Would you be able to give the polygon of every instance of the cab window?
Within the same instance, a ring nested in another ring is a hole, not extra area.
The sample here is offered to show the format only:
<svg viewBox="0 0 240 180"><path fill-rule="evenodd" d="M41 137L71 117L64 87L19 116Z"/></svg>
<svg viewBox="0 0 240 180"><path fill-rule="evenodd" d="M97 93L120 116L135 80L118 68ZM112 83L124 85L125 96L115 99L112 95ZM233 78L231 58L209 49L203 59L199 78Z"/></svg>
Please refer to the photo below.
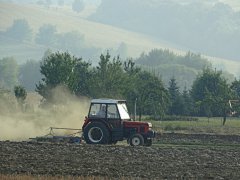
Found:
<svg viewBox="0 0 240 180"><path fill-rule="evenodd" d="M111 119L119 119L120 118L117 108L118 107L114 104L109 104L107 110L107 117Z"/></svg>
<svg viewBox="0 0 240 180"><path fill-rule="evenodd" d="M89 117L104 118L106 117L106 104L91 104L90 112L89 113Z"/></svg>

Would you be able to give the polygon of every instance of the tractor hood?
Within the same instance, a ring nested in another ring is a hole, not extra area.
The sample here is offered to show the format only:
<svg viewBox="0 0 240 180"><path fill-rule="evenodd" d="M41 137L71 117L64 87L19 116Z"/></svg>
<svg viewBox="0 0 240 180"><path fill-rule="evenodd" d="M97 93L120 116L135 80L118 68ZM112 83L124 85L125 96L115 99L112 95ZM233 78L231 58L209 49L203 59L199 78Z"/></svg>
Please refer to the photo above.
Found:
<svg viewBox="0 0 240 180"><path fill-rule="evenodd" d="M145 138L150 137L148 138L153 138L155 137L155 133L152 129L152 124L147 122L131 121L123 121L123 127L127 129L132 129L132 132L136 133L140 133L140 134L144 135Z"/></svg>
<svg viewBox="0 0 240 180"><path fill-rule="evenodd" d="M142 126L146 126L150 128L152 128L152 124L147 122L132 121L124 121L123 124L124 127L135 127Z"/></svg>

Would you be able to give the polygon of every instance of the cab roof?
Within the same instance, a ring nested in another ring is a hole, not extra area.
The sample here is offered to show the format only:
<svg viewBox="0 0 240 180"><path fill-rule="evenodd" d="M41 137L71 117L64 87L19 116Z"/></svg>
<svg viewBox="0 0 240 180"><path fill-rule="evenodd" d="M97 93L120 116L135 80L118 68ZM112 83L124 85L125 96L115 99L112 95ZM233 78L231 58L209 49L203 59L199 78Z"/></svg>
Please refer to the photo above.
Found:
<svg viewBox="0 0 240 180"><path fill-rule="evenodd" d="M104 98L100 99L92 99L91 102L92 103L107 104L113 104L122 103L126 103L126 100L122 100L112 99L107 99Z"/></svg>

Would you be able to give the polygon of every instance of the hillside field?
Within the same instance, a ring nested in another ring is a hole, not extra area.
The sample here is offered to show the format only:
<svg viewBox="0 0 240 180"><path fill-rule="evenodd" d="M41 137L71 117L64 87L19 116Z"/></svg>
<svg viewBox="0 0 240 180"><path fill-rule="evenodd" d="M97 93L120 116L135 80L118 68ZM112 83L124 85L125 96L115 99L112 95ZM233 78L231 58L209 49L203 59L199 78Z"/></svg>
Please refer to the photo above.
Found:
<svg viewBox="0 0 240 180"><path fill-rule="evenodd" d="M117 48L121 42L127 43L129 55L134 56L138 56L140 52L147 51L153 48L167 48L167 46L154 41L154 40L149 37L142 34L128 31L118 28L111 26L88 21L84 19L76 13L63 9L59 9L53 8L47 9L39 6L31 5L21 5L6 3L0 3L0 18L1 16L0 30L3 31L10 27L12 23L15 19L26 19L30 25L33 30L34 34L36 34L40 26L44 24L50 24L55 25L59 33L77 31L84 35L87 46L101 48L106 49ZM10 49L6 49L2 47L0 51L3 57L5 54L9 54ZM38 48L33 42L32 46ZM12 51L13 56L15 51ZM24 43L23 46L27 46Z"/></svg>
<svg viewBox="0 0 240 180"><path fill-rule="evenodd" d="M78 14L72 11L68 8L63 8L55 7L45 8L41 6L33 5L24 5L0 2L0 15L1 19L0 24L0 31L4 31L9 27L10 27L15 19L26 19L32 28L34 36L37 33L39 28L44 24L51 24L56 26L58 33L62 33L76 31L84 35L84 42L87 47L91 47L100 48L103 52L107 49L117 49L123 41L127 46L127 55L130 57L138 57L143 52L147 53L152 49L156 48L169 49L175 53L181 55L186 53L179 47L165 41L160 41L146 35L135 32L128 31L123 29L108 25L93 22L85 19L85 14ZM44 51L51 47L37 45L33 40L30 42L25 42L21 44L8 44L9 39L1 37L0 48L0 58L11 56L15 57L18 62L22 63L30 59L39 60L42 58ZM214 57L210 57L206 55L206 57L214 64L212 65L218 69L226 70L238 77L240 70L240 62ZM232 5L236 5L236 1L231 1ZM54 51L58 51L58 49L51 48ZM91 61L99 61L95 59Z"/></svg>

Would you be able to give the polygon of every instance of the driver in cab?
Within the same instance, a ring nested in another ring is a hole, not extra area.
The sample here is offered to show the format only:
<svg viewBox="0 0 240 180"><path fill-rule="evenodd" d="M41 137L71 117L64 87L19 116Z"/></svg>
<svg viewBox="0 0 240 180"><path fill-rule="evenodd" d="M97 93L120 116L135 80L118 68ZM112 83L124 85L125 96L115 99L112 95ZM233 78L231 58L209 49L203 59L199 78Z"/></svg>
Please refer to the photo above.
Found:
<svg viewBox="0 0 240 180"><path fill-rule="evenodd" d="M102 105L98 113L97 114L98 117L105 118L106 112L106 106Z"/></svg>

